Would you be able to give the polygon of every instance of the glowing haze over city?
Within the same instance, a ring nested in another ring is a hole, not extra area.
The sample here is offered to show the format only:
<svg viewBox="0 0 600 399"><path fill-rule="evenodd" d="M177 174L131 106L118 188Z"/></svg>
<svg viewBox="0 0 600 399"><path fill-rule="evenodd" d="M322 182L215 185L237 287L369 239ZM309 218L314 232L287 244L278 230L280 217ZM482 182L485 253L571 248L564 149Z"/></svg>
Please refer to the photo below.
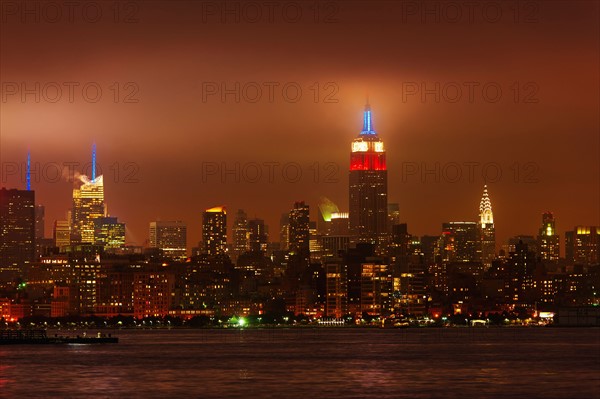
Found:
<svg viewBox="0 0 600 399"><path fill-rule="evenodd" d="M331 0L0 0L0 397L402 398L459 397L599 398L600 254L600 5L599 0Z"/></svg>

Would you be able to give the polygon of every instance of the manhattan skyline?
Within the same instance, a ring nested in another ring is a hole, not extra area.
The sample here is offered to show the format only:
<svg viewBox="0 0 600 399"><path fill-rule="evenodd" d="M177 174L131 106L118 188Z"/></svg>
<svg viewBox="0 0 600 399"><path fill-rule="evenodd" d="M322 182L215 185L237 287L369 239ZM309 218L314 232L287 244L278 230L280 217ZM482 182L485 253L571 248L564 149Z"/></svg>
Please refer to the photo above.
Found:
<svg viewBox="0 0 600 399"><path fill-rule="evenodd" d="M360 132L365 97L368 92L378 130L388 149L388 203L399 203L401 217L416 235L438 234L443 221L476 219L481 190L487 182L495 207L497 243L517 234L536 234L542 212L553 211L560 236L577 225L599 224L598 104L597 3L542 2L530 20L531 9L523 9L518 20L507 6L498 23L476 11L473 22L451 22L446 14L425 16L389 2L348 2L323 12L316 21L307 17L293 24L276 13L272 23L222 19L199 4L150 2L137 6L133 23L115 23L107 15L97 23L63 21L20 23L20 16L3 13L1 67L3 87L0 128L0 161L3 165L2 186L25 188L25 180L6 169L15 164L23 165L29 150L34 165L89 163L92 142L98 146L98 163L104 170L108 211L126 222L129 244L144 245L150 220L184 220L188 226L188 249L201 241L202 210L223 204L232 212L241 207L252 217L263 218L274 236L282 213L297 199L315 206L323 195L347 210L348 143ZM303 178L297 183L287 183L279 173L269 184L266 167L257 183L210 175L203 181L203 165L232 168L239 164L299 163ZM62 220L70 206L72 185L65 179L34 178L32 184L38 202L46 205L46 232L54 220ZM79 90L92 81L102 89L102 98L94 104ZM485 181L481 171L486 164L503 173L498 182ZM280 89L287 84L303 91L297 103L285 97ZM63 88L58 102L50 102L53 82ZM451 176L459 165L461 177L456 183L441 174L444 168ZM262 98L252 103L253 82L262 87ZM222 95L222 88L233 89L239 83L238 95ZM33 91L39 82L39 101L20 86ZM438 180L422 171L437 167ZM76 82L71 103L67 82ZM499 86L503 94L495 103L493 90ZM561 78L564 70L574 70L567 80ZM162 26L169 26L167 35L157 33ZM272 87L275 93L271 102L267 90ZM315 183L314 166L321 172ZM462 96L454 102L457 86Z"/></svg>

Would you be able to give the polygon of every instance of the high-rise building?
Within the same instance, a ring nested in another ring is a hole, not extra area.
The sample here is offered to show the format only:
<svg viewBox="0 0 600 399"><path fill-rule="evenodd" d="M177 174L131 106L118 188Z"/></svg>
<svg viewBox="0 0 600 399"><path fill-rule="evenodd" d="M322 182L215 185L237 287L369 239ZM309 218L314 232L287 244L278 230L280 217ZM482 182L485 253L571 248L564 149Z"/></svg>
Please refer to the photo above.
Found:
<svg viewBox="0 0 600 399"><path fill-rule="evenodd" d="M361 311L373 316L388 315L393 312L393 300L392 296L393 288L393 280L391 271L388 265L384 263L367 263L361 265Z"/></svg>
<svg viewBox="0 0 600 399"><path fill-rule="evenodd" d="M165 257L175 259L181 259L186 257L187 253L187 228L185 223L181 221L158 221L150 223L149 242L151 248L159 248Z"/></svg>
<svg viewBox="0 0 600 399"><path fill-rule="evenodd" d="M425 277L426 266L423 254L412 254L407 262L401 265L394 278L393 282L394 286L394 294L395 308L399 308L402 313L416 315L425 313L426 308L427 296Z"/></svg>
<svg viewBox="0 0 600 399"><path fill-rule="evenodd" d="M310 256L310 231L309 206L303 202L296 202L293 208L289 213L289 251L293 254L298 255L303 259L309 260Z"/></svg>
<svg viewBox="0 0 600 399"><path fill-rule="evenodd" d="M388 203L388 234L392 234L392 226L399 224L401 224L400 216L399 205L398 203Z"/></svg>
<svg viewBox="0 0 600 399"><path fill-rule="evenodd" d="M221 255L226 253L227 247L227 224L226 211L224 207L221 206L208 209L203 213L203 226L202 233L204 252L209 255Z"/></svg>
<svg viewBox="0 0 600 399"><path fill-rule="evenodd" d="M334 259L325 264L326 278L326 305L325 309L327 317L343 318L348 312L347 272L347 266L343 263L342 259Z"/></svg>
<svg viewBox="0 0 600 399"><path fill-rule="evenodd" d="M94 219L94 224L95 228L94 233L94 245L101 245L106 248L119 248L125 245L125 223L120 223L116 217L102 217Z"/></svg>
<svg viewBox="0 0 600 399"><path fill-rule="evenodd" d="M443 248L441 248L442 261L449 262L470 262L479 261L481 256L481 251L479 229L478 223L472 222L449 222L442 225L442 242Z"/></svg>
<svg viewBox="0 0 600 399"><path fill-rule="evenodd" d="M35 252L35 192L28 190L22 190L1 188L0 193L0 267L15 268L21 268L26 264L34 260Z"/></svg>
<svg viewBox="0 0 600 399"><path fill-rule="evenodd" d="M71 229L69 220L57 220L54 222L53 235L54 243L55 247L59 248L59 250L64 247L70 245L71 241Z"/></svg>
<svg viewBox="0 0 600 399"><path fill-rule="evenodd" d="M81 176L82 186L73 190L73 200L71 230L73 242L90 243L94 243L94 219L106 216L105 215L104 190L103 183L103 176L99 176L90 181L86 176Z"/></svg>
<svg viewBox="0 0 600 399"><path fill-rule="evenodd" d="M48 249L53 247L53 239L45 239L45 209L44 205L37 204L35 208L35 259L39 259Z"/></svg>
<svg viewBox="0 0 600 399"><path fill-rule="evenodd" d="M260 251L264 252L267 248L268 238L268 232L267 227L262 219L255 219L257 218L248 220L248 233L249 251Z"/></svg>
<svg viewBox="0 0 600 399"><path fill-rule="evenodd" d="M510 253L508 261L510 277L510 296L512 300L517 303L524 304L528 302L533 286L533 274L536 264L536 253L528 249L528 245L522 241L518 241L515 245L515 251Z"/></svg>
<svg viewBox="0 0 600 399"><path fill-rule="evenodd" d="M537 238L538 244L537 243L539 257L543 260L555 261L559 259L560 255L560 238L556 231L554 215L550 212L547 212L542 214L542 224Z"/></svg>
<svg viewBox="0 0 600 399"><path fill-rule="evenodd" d="M537 241L534 236L528 235L518 235L509 238L507 246L504 247L507 254L509 254L516 251L517 244L521 242L527 245L529 251L531 251L537 254L538 252L537 245Z"/></svg>
<svg viewBox="0 0 600 399"><path fill-rule="evenodd" d="M289 213L283 213L280 218L280 229L279 233L280 243L280 249L286 251L289 249Z"/></svg>
<svg viewBox="0 0 600 399"><path fill-rule="evenodd" d="M330 224L330 235L345 236L350 236L349 223L349 216L348 212L336 212L331 215Z"/></svg>
<svg viewBox="0 0 600 399"><path fill-rule="evenodd" d="M574 231L566 231L565 236L566 240L565 244L566 252L566 259L571 262L581 265L596 265L600 263L600 226L575 226Z"/></svg>
<svg viewBox="0 0 600 399"><path fill-rule="evenodd" d="M495 229L492 208L491 201L488 194L487 185L485 185L479 208L479 223L481 242L481 261L486 267L490 267L492 262L495 257Z"/></svg>
<svg viewBox="0 0 600 399"><path fill-rule="evenodd" d="M233 225L233 251L236 256L238 256L248 250L248 220L246 212L242 209L238 209Z"/></svg>
<svg viewBox="0 0 600 399"><path fill-rule="evenodd" d="M373 127L370 104L365 106L363 128L358 137L353 140L351 147L350 173L349 182L349 223L351 233L358 242L362 242L375 244L377 250L381 252L387 240L387 223L388 219L386 155L383 142L379 137Z"/></svg>
<svg viewBox="0 0 600 399"><path fill-rule="evenodd" d="M104 195L103 176L96 176L96 147L94 143L92 150L92 173L90 178L84 175L79 177L82 183L80 187L73 190L73 203L71 215L71 243L86 243L93 244L94 240L94 229L95 231L94 219L106 216L106 209L104 199Z"/></svg>
<svg viewBox="0 0 600 399"><path fill-rule="evenodd" d="M45 238L45 209L44 205L37 204L35 208L35 235L36 239L41 239Z"/></svg>
<svg viewBox="0 0 600 399"><path fill-rule="evenodd" d="M412 235L408 233L407 223L400 223L392 225L392 228L388 252L393 263L399 268L407 265L411 252L411 247Z"/></svg>

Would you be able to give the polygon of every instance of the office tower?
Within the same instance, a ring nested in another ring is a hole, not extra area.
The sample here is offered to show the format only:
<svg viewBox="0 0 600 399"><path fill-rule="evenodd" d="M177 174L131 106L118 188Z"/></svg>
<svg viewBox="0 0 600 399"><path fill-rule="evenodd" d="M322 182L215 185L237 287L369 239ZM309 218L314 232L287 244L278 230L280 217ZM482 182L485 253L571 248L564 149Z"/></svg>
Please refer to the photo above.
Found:
<svg viewBox="0 0 600 399"><path fill-rule="evenodd" d="M182 259L186 257L187 251L187 228L185 223L180 221L157 221L150 223L149 241L151 248L156 248L160 249L165 257L173 259Z"/></svg>
<svg viewBox="0 0 600 399"><path fill-rule="evenodd" d="M393 280L391 271L388 265L383 263L367 263L361 265L361 311L373 316L388 315L393 312L393 300L392 296L393 286Z"/></svg>
<svg viewBox="0 0 600 399"><path fill-rule="evenodd" d="M26 264L34 260L35 254L35 191L2 188L0 191L0 267L7 268L21 268Z"/></svg>
<svg viewBox="0 0 600 399"><path fill-rule="evenodd" d="M358 242L362 242L375 244L379 252L385 250L384 246L387 240L387 223L388 219L387 198L387 182L386 155L383 143L373 128L370 104L366 104L364 115L363 128L358 137L353 140L351 147L351 155L349 179L349 221L351 233Z"/></svg>
<svg viewBox="0 0 600 399"><path fill-rule="evenodd" d="M106 209L104 201L104 195L103 176L96 176L96 147L94 143L92 150L92 174L91 179L84 175L79 177L82 183L80 187L73 190L73 202L71 218L71 242L87 243L92 244L94 241L94 219L106 216Z"/></svg>
<svg viewBox="0 0 600 399"><path fill-rule="evenodd" d="M397 203L388 203L388 234L392 234L392 226L396 225L401 223L400 217L399 204Z"/></svg>
<svg viewBox="0 0 600 399"><path fill-rule="evenodd" d="M389 245L389 254L393 262L397 267L406 266L408 263L409 257L411 254L411 246L412 236L408 233L407 224L405 223L401 223L392 225L391 237Z"/></svg>
<svg viewBox="0 0 600 399"><path fill-rule="evenodd" d="M59 250L64 247L70 245L71 241L71 229L69 220L58 220L54 222L53 235L54 243L55 247L59 248Z"/></svg>
<svg viewBox="0 0 600 399"><path fill-rule="evenodd" d="M538 252L537 245L537 241L534 236L528 235L519 235L508 238L508 246L506 247L507 253L515 252L517 244L521 242L527 245L529 251L531 251L537 254Z"/></svg>
<svg viewBox="0 0 600 399"><path fill-rule="evenodd" d="M567 231L565 234L566 259L569 261L579 265L598 265L600 262L599 258L600 250L600 226L575 226L574 231Z"/></svg>
<svg viewBox="0 0 600 399"><path fill-rule="evenodd" d="M267 247L268 239L268 232L267 227L264 223L264 220L255 218L248 221L248 231L249 251L266 251Z"/></svg>
<svg viewBox="0 0 600 399"><path fill-rule="evenodd" d="M99 176L94 180L89 180L84 176L81 177L83 184L78 188L73 190L73 197L72 220L71 224L72 232L72 241L84 243L93 243L94 239L94 219L105 216L104 192L103 183L103 176Z"/></svg>
<svg viewBox="0 0 600 399"><path fill-rule="evenodd" d="M248 250L248 221L247 214L242 209L238 209L233 225L233 251L236 257Z"/></svg>
<svg viewBox="0 0 600 399"><path fill-rule="evenodd" d="M290 253L308 261L310 257L310 231L309 206L303 202L296 202L293 208L289 213L289 249Z"/></svg>
<svg viewBox="0 0 600 399"><path fill-rule="evenodd" d="M535 252L531 251L526 243L519 241L515 246L515 251L510 253L508 261L509 274L511 280L509 285L510 287L509 293L512 301L523 305L528 304L529 297L532 293L533 281L533 274L536 264L536 256Z"/></svg>
<svg viewBox="0 0 600 399"><path fill-rule="evenodd" d="M329 234L336 236L350 236L349 221L349 216L348 212L335 212L331 214L330 223L330 230Z"/></svg>
<svg viewBox="0 0 600 399"><path fill-rule="evenodd" d="M323 254L324 257L332 257L334 258L338 256L340 251L346 251L350 244L350 235L328 235L320 237Z"/></svg>
<svg viewBox="0 0 600 399"><path fill-rule="evenodd" d="M173 273L158 271L160 272L135 272L133 282L133 305L134 317L138 319L149 317L163 317L167 316L172 304L175 278Z"/></svg>
<svg viewBox="0 0 600 399"><path fill-rule="evenodd" d="M44 205L37 204L35 208L35 236L36 240L35 245L35 259L39 259L39 257L46 253L50 248L53 248L54 244L53 240L45 238L45 209Z"/></svg>
<svg viewBox="0 0 600 399"><path fill-rule="evenodd" d="M442 261L451 262L470 262L479 261L481 255L480 236L480 232L478 224L474 222L450 222L442 224L442 250L441 248Z"/></svg>
<svg viewBox="0 0 600 399"><path fill-rule="evenodd" d="M309 241L310 259L314 259L315 261L320 263L323 255L324 255L323 249L323 244L321 239L323 236L318 232L317 223L312 220L309 224L309 237L310 237Z"/></svg>
<svg viewBox="0 0 600 399"><path fill-rule="evenodd" d="M221 206L208 209L203 213L203 224L202 233L204 252L209 255L221 255L226 253L227 245L227 224L226 211L224 207Z"/></svg>
<svg viewBox="0 0 600 399"><path fill-rule="evenodd" d="M279 231L280 239L280 249L285 251L289 250L289 214L287 213L283 213L280 218L280 233Z"/></svg>
<svg viewBox="0 0 600 399"><path fill-rule="evenodd" d="M539 257L543 260L555 261L559 259L560 254L559 250L560 246L560 238L556 231L555 222L555 218L551 212L547 212L542 214L542 224L537 239L538 253Z"/></svg>
<svg viewBox="0 0 600 399"><path fill-rule="evenodd" d="M425 235L420 238L421 251L424 257L424 263L428 266L434 263L436 260L437 245L440 238L439 236L433 236Z"/></svg>
<svg viewBox="0 0 600 399"><path fill-rule="evenodd" d="M335 259L325 264L326 278L326 305L325 309L327 317L343 318L348 312L347 274L347 266L343 263L341 259Z"/></svg>
<svg viewBox="0 0 600 399"><path fill-rule="evenodd" d="M120 223L116 217L101 217L94 220L94 245L101 245L105 248L119 248L125 245L125 223Z"/></svg>
<svg viewBox="0 0 600 399"><path fill-rule="evenodd" d="M45 238L45 209L44 205L39 204L35 206L35 235L36 239L41 239Z"/></svg>
<svg viewBox="0 0 600 399"><path fill-rule="evenodd" d="M409 257L408 262L400 267L398 275L393 277L393 287L395 306L399 308L403 314L421 315L425 313L426 309L427 297L426 280L425 276L426 270L426 266L423 254L414 254Z"/></svg>
<svg viewBox="0 0 600 399"><path fill-rule="evenodd" d="M487 185L485 185L479 208L479 222L481 245L481 261L486 267L490 267L492 262L495 257L495 231L492 208L491 201L488 194Z"/></svg>

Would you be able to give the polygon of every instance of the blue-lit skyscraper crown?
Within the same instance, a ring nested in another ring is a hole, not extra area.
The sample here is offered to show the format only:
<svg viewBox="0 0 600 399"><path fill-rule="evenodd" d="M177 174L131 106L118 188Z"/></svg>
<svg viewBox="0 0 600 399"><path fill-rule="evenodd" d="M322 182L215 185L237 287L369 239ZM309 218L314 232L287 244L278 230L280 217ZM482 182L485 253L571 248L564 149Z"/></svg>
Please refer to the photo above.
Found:
<svg viewBox="0 0 600 399"><path fill-rule="evenodd" d="M370 105L367 100L367 103L365 109L363 119L363 128L360 134L363 135L375 135L376 133L374 130L373 125L371 109Z"/></svg>

